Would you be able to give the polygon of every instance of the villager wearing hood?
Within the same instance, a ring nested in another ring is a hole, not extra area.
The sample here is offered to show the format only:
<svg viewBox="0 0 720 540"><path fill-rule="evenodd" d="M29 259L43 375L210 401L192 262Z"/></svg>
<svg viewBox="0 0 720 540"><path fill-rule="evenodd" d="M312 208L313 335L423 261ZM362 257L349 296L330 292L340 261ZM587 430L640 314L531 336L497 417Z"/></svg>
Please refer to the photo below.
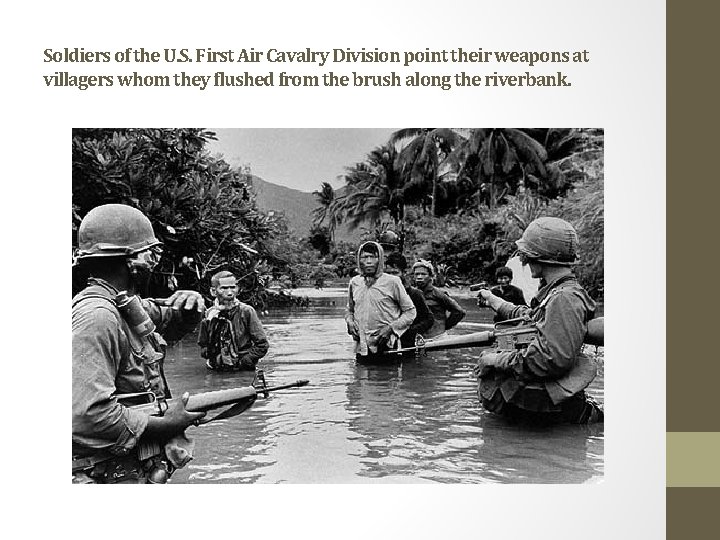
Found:
<svg viewBox="0 0 720 540"><path fill-rule="evenodd" d="M358 360L367 360L382 356L383 351L396 346L399 337L409 328L416 316L416 310L400 278L384 273L384 253L382 248L377 242L365 242L360 247L357 254L357 261L359 274L350 280L348 292L348 303L345 318L348 332L355 341L355 352Z"/></svg>

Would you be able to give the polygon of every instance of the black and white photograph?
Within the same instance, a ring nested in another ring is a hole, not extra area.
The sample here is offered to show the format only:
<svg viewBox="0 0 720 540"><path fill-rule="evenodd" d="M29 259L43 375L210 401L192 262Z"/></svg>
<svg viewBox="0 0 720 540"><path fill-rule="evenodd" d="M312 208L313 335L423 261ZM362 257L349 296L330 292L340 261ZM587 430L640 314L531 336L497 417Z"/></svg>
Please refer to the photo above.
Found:
<svg viewBox="0 0 720 540"><path fill-rule="evenodd" d="M146 128L72 128L72 484L599 484L605 481L604 307L605 303L604 128Z"/></svg>

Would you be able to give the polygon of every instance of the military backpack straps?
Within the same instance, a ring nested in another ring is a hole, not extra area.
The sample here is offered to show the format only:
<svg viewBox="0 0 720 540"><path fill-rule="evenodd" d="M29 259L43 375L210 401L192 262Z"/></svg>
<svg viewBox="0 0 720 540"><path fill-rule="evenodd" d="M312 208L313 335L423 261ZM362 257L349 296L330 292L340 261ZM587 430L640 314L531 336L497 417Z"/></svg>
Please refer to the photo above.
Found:
<svg viewBox="0 0 720 540"><path fill-rule="evenodd" d="M142 365L148 389L153 392L158 400L170 399L171 395L165 379L162 365L165 355L165 348L167 344L160 334L154 331L155 327L142 307L143 311L147 320L144 324L140 324L136 317L130 316L125 309L120 309L128 297L126 293L122 292L117 295L116 299L112 299L105 295L97 293L80 294L73 300L72 307L76 307L80 302L90 299L101 299L112 307L112 311L118 314L121 319L126 322L128 339L131 349L132 355L138 359ZM145 336L138 332L143 327ZM139 303L139 297L135 297Z"/></svg>

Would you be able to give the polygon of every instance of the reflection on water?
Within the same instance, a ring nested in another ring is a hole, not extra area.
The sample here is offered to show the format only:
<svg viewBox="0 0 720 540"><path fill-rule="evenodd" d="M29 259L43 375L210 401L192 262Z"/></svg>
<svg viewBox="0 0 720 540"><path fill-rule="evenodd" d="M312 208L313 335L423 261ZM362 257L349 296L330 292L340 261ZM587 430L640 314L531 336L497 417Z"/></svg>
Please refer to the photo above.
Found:
<svg viewBox="0 0 720 540"><path fill-rule="evenodd" d="M308 387L281 391L266 399L259 398L253 407L238 417L217 421L191 431L197 442L195 460L174 475L172 483L352 483L356 482L531 483L576 483L602 480L604 465L604 426L568 426L535 429L511 426L481 410L470 374L479 350L459 350L434 353L418 359L387 366L361 366L354 363L350 338L346 333L341 299L334 299L304 310L272 312L262 320L272 348L262 363L270 386L305 378L311 381ZM251 384L253 373L219 373L206 370L192 334L169 351L166 369L175 396L183 391L198 392ZM480 312L467 300L468 323L489 321L487 311ZM604 379L602 370L588 392L602 403ZM470 325L461 324L458 334L478 330Z"/></svg>

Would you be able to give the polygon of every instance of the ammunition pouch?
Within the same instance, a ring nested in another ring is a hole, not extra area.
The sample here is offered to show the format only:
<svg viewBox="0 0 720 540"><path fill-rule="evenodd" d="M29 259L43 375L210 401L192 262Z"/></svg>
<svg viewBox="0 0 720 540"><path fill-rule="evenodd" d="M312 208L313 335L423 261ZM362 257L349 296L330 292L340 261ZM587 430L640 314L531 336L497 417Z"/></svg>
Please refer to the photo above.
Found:
<svg viewBox="0 0 720 540"><path fill-rule="evenodd" d="M164 351L166 343L160 335L155 333L148 337L142 337L131 331L128 333L130 346L133 356L140 360L143 366L146 383L151 391L156 395L158 399L170 398L166 383L165 385L162 363L164 359L165 355Z"/></svg>
<svg viewBox="0 0 720 540"><path fill-rule="evenodd" d="M73 483L94 483L105 484L128 483L165 483L175 469L166 457L160 444L153 442L144 442L126 456L118 456L105 452L101 452L92 456L83 458L73 458L72 472L73 476Z"/></svg>
<svg viewBox="0 0 720 540"><path fill-rule="evenodd" d="M544 384L553 402L558 404L584 390L594 379L597 373L597 365L594 360L587 355L581 353L578 357L574 366L566 375L561 378L554 381L549 381Z"/></svg>
<svg viewBox="0 0 720 540"><path fill-rule="evenodd" d="M549 381L528 381L518 378L514 373L489 367L484 368L480 375L478 382L478 396L485 406L494 412L501 407L502 402L512 404L521 409L536 412L557 412L561 410L564 402L574 396L578 395L594 380L597 370L595 362L588 356L580 353L573 369L560 379Z"/></svg>

